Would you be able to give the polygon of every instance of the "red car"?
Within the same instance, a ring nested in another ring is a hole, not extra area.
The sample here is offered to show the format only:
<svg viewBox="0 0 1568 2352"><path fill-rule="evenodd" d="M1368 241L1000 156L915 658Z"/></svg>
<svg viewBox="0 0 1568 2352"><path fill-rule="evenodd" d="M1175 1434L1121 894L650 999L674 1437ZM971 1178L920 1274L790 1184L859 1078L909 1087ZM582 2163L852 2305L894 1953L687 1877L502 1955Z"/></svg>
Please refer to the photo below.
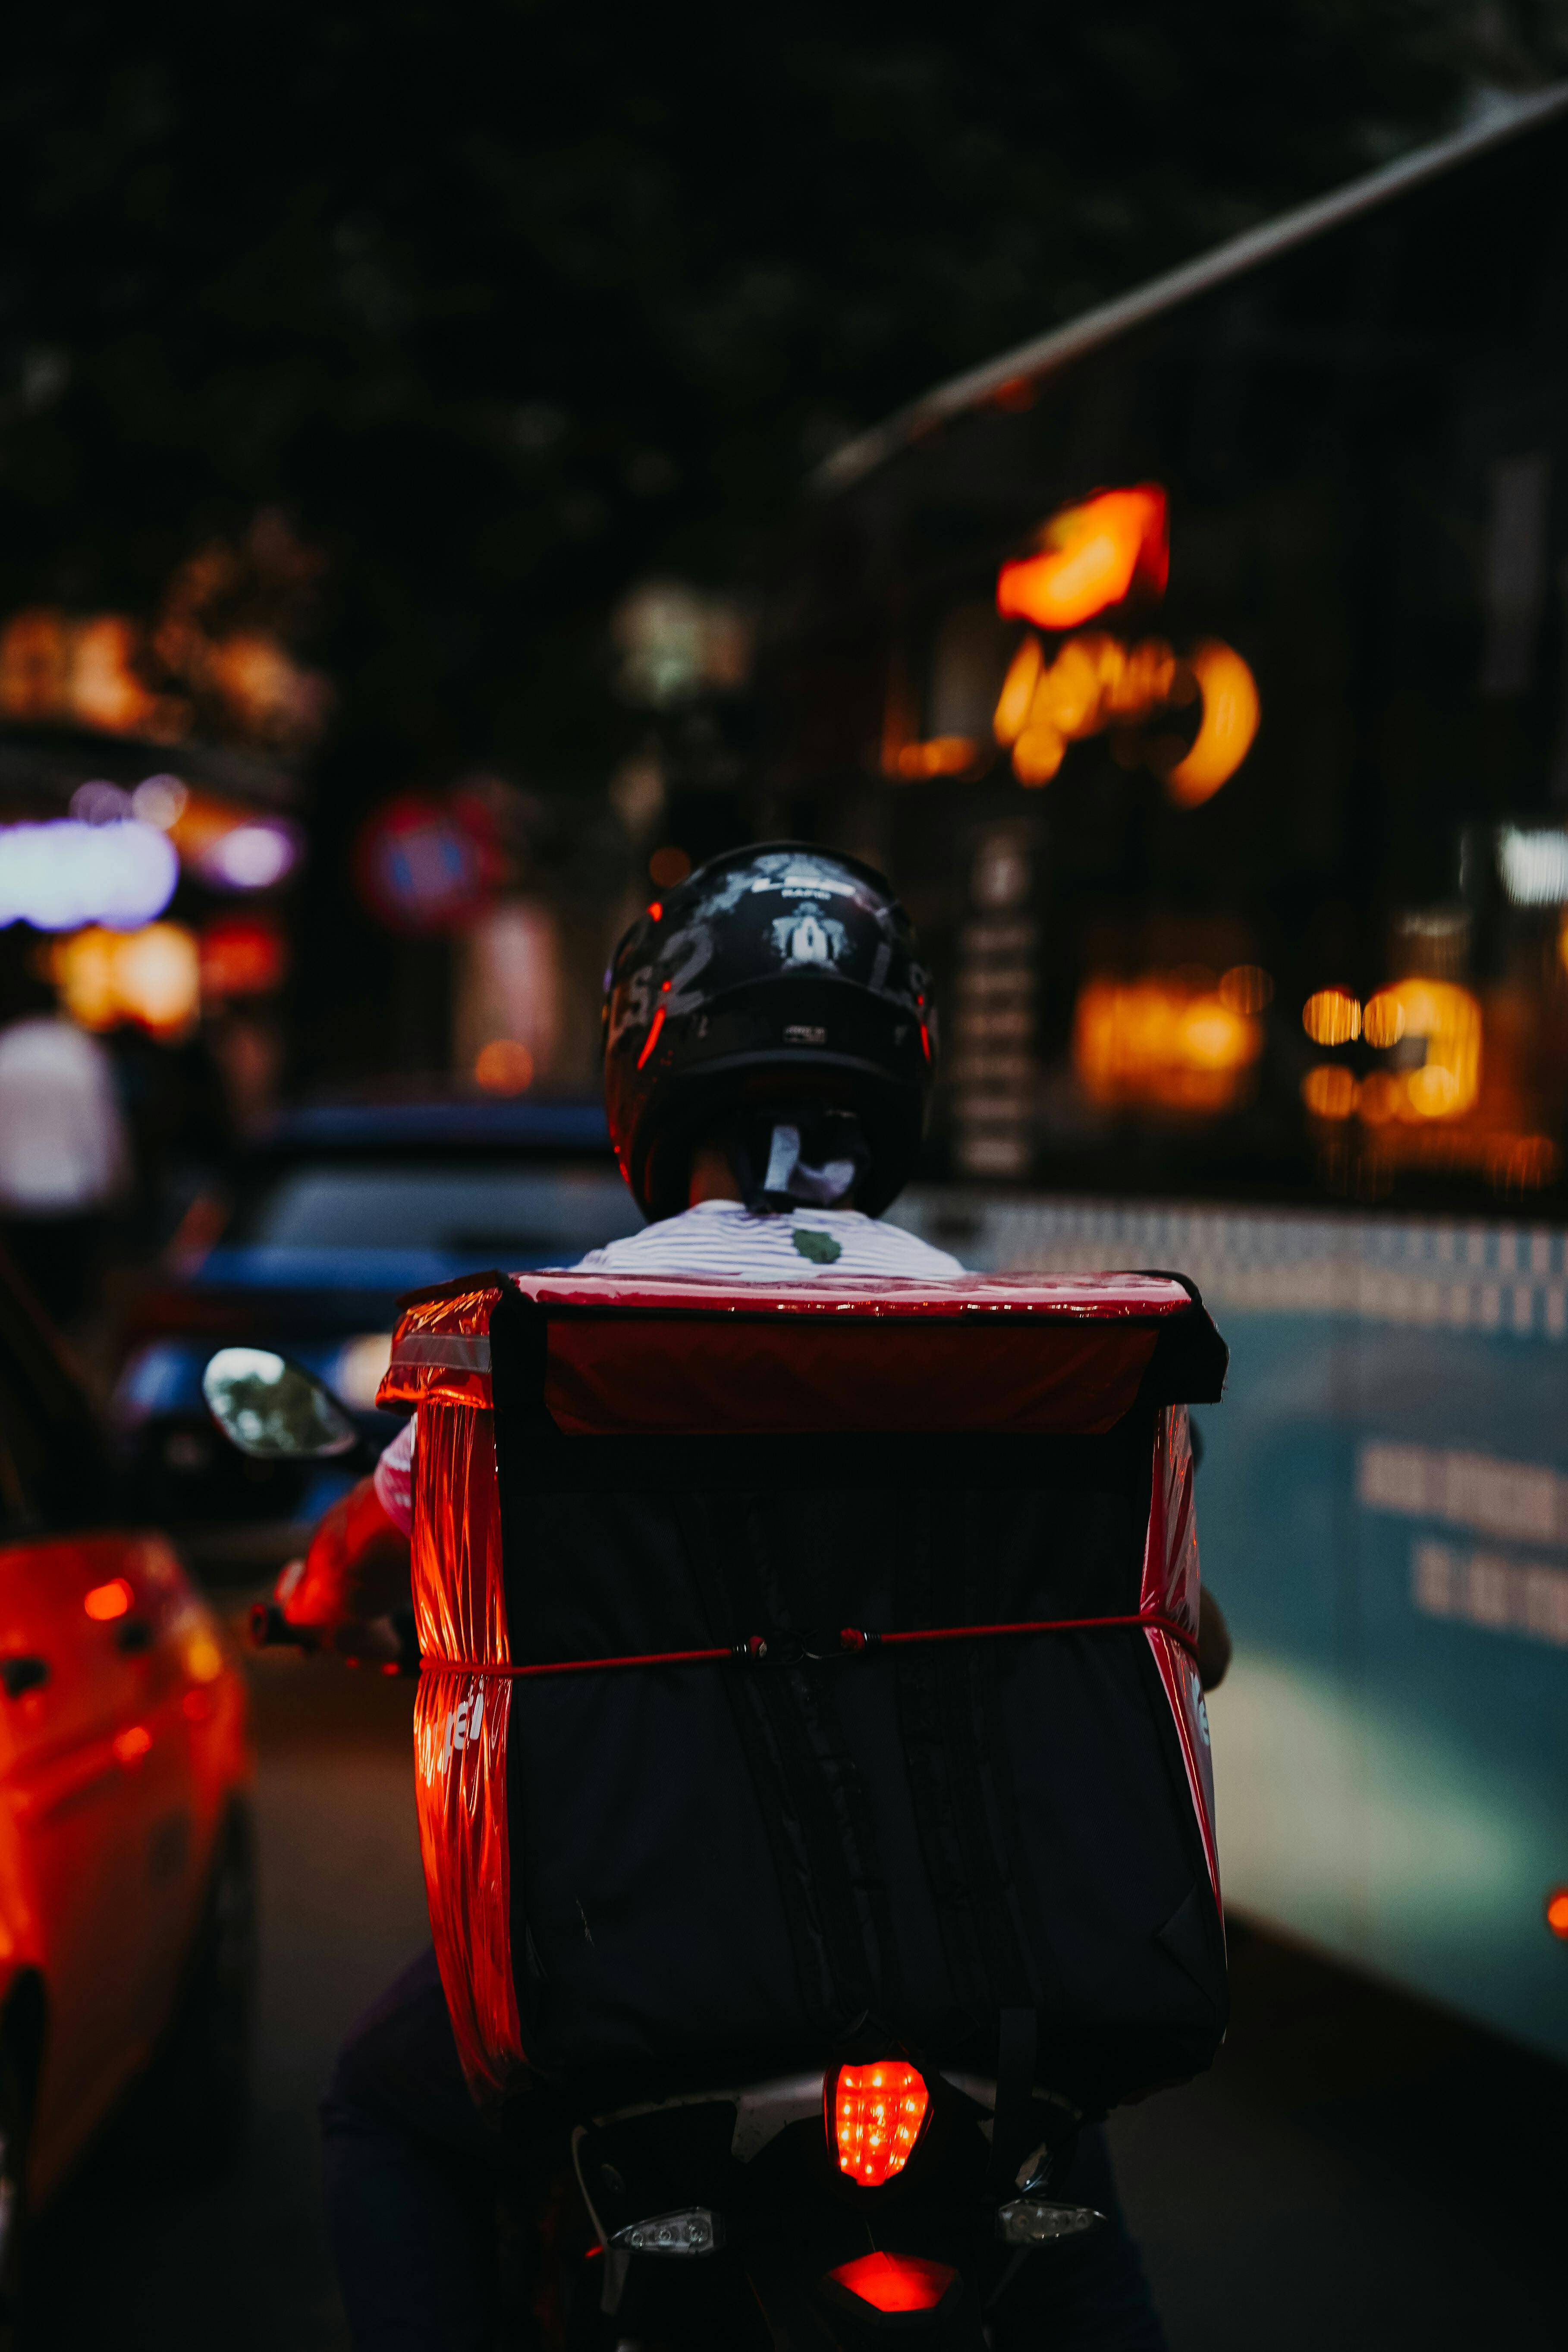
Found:
<svg viewBox="0 0 1568 2352"><path fill-rule="evenodd" d="M93 1407L46 1324L0 1264L0 2305L15 2273L24 2212L49 2196L131 2082L157 2058L182 2125L220 2138L242 2116L253 1957L251 1843L247 1799L252 1769L245 1688L219 1628L164 1538L118 1521L115 1473Z"/></svg>

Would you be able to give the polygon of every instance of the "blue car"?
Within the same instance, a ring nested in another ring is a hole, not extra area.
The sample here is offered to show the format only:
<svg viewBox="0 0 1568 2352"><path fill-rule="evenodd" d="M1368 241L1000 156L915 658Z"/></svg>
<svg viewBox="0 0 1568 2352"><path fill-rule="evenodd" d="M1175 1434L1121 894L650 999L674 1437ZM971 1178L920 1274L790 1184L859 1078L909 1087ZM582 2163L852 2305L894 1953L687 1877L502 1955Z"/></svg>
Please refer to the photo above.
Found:
<svg viewBox="0 0 1568 2352"><path fill-rule="evenodd" d="M139 1307L113 1396L113 1421L145 1507L179 1525L308 1522L348 1483L342 1473L246 1462L215 1435L201 1395L200 1374L214 1349L234 1341L274 1347L320 1374L370 1433L389 1436L398 1424L374 1407L400 1296L485 1266L519 1269L572 1263L587 1249L637 1229L642 1220L616 1168L599 1105L545 1102L325 1104L290 1111L240 1161L228 1199L198 1202L169 1253L167 1280Z"/></svg>

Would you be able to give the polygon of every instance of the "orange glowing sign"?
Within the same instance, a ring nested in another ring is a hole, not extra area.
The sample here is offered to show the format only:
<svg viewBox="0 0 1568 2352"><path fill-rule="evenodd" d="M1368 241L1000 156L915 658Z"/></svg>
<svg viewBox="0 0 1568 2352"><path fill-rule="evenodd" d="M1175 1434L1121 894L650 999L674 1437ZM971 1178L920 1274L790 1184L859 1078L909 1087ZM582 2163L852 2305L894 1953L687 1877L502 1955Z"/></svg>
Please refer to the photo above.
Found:
<svg viewBox="0 0 1568 2352"><path fill-rule="evenodd" d="M1218 640L1208 640L1195 647L1187 663L1202 699L1203 710L1198 733L1187 753L1165 772L1167 794L1181 807L1197 806L1213 795L1237 770L1250 746L1259 724L1260 703L1253 674L1240 656Z"/></svg>
<svg viewBox="0 0 1568 2352"><path fill-rule="evenodd" d="M993 725L997 742L1011 745L1015 772L1027 787L1048 783L1060 767L1068 743L1113 729L1126 734L1157 715L1201 703L1200 724L1190 748L1173 756L1163 740L1132 751L1163 773L1170 797L1189 807L1211 796L1239 765L1256 734L1260 710L1256 686L1242 656L1216 641L1205 642L1184 661L1162 639L1151 638L1130 645L1098 630L1068 636L1047 666L1038 640L1027 635L1014 656L998 698Z"/></svg>
<svg viewBox="0 0 1568 2352"><path fill-rule="evenodd" d="M1167 500L1160 486L1147 483L1133 488L1108 491L1054 515L1038 534L1038 553L1002 565L996 590L997 613L1052 631L1070 629L1124 600L1136 585L1156 596L1163 592L1168 573Z"/></svg>

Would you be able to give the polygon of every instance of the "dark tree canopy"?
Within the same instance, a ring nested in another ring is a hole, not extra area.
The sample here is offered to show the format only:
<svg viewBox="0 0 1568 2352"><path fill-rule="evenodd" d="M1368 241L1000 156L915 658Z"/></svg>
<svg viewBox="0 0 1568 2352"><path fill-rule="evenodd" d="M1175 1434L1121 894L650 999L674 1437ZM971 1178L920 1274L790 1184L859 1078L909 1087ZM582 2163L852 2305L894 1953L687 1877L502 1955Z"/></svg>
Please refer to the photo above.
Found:
<svg viewBox="0 0 1568 2352"><path fill-rule="evenodd" d="M227 8L129 8L65 0L10 27L0 113L0 610L35 600L146 608L191 546L276 504L331 554L332 585L318 649L342 689L336 770L347 796L469 759L502 759L545 783L603 776L613 722L605 684L605 612L627 582L655 568L718 580L742 575L812 464L838 439L938 379L1449 124L1485 79L1538 78L1551 68L1557 17L1524 6L1473 16L1440 0L1105 0L1090 9L794 1L771 10L562 8L539 0L235 2Z"/></svg>

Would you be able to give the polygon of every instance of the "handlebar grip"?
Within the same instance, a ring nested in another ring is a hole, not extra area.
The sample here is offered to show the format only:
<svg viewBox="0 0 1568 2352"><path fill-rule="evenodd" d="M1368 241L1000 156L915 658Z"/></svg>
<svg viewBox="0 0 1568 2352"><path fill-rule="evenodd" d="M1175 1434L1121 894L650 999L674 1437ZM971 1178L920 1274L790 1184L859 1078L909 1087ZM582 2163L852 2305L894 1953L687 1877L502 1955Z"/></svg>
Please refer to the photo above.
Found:
<svg viewBox="0 0 1568 2352"><path fill-rule="evenodd" d="M289 1622L275 1601L258 1601L252 1605L249 1614L249 1629L252 1646L258 1649L287 1646L308 1650L317 1646L313 1629L296 1627Z"/></svg>

